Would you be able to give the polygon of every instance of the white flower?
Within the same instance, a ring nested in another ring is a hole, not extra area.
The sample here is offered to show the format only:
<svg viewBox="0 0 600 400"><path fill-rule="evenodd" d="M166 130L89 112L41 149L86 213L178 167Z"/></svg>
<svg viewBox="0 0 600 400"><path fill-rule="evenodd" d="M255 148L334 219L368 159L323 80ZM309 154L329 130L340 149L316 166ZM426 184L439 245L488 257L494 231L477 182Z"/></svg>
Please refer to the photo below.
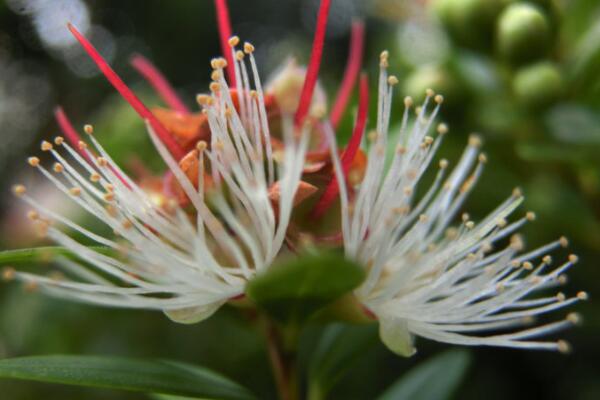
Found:
<svg viewBox="0 0 600 400"><path fill-rule="evenodd" d="M541 290L558 285L564 280L563 274L577 259L572 254L567 262L551 270L549 251L567 243L565 238L521 255L523 245L519 235L512 235L529 219L535 218L532 212L512 223L506 221L523 200L519 189L478 223L472 222L467 214L463 214L460 226L450 227L467 196L480 176L486 157L479 153L480 139L472 137L457 165L447 174L448 161L442 160L432 186L421 196L415 196L419 182L430 165L447 129L443 124L437 125L437 138L428 136L443 98L429 90L423 106L416 109L417 118L410 118L412 99L405 98L405 109L397 142L392 144L388 135L392 101L392 87L398 79L387 75L387 51L381 55L381 63L376 130L369 134L368 163L363 181L349 193L333 138L332 130L328 129L342 204L342 226L345 255L365 266L368 278L355 293L358 300L379 319L381 336L386 345L399 354L410 355L414 353L413 339L415 335L453 344L502 346L518 348L566 350L568 345L563 341L553 342L539 341L535 338L568 326L579 319L572 313L566 320L527 328L533 317L571 304L588 296L582 292L572 298L567 298L561 293L547 297L527 297ZM386 155L387 146L395 146L395 152L391 160ZM489 330L506 330L502 333L484 334Z"/></svg>
<svg viewBox="0 0 600 400"><path fill-rule="evenodd" d="M33 208L30 216L52 240L70 250L77 258L59 260L67 273L67 279L57 279L16 271L8 274L59 297L108 306L164 310L174 320L191 323L208 317L227 300L243 294L246 282L270 265L282 247L303 168L308 139L306 133L294 138L292 118L284 119L282 125L285 150L276 163L269 139L270 135L262 90L250 44L245 44L245 53L237 52L236 67L239 114L234 105L223 71L227 64L224 59L213 59L211 94L198 96L210 125L211 143L200 142L195 151L185 157L197 158L198 182L191 181L148 122L148 131L154 145L194 207L193 217L174 202L165 208L157 204L152 194L144 191L120 169L94 137L92 126L85 127L91 146L81 142L79 151L57 136L54 144L44 141L41 149L50 153L56 161L52 170L45 168L37 157L31 157L28 162L36 168L68 198L94 218L89 228L48 208L27 193L23 186L15 186L15 193ZM89 247L68 234L67 229L108 250ZM205 164L210 167L214 187L209 190L205 186L204 172ZM106 231L114 231L119 239L112 238ZM246 67L247 60L250 65L251 77ZM250 77L256 84L251 90Z"/></svg>

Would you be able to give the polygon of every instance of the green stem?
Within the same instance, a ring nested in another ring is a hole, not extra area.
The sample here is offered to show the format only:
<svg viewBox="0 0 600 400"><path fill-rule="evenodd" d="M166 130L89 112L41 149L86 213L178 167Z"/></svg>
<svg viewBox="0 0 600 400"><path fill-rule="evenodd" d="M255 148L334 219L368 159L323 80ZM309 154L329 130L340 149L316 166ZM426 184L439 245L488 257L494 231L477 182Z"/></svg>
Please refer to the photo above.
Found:
<svg viewBox="0 0 600 400"><path fill-rule="evenodd" d="M267 349L279 395L280 400L299 400L299 389L295 349L290 349L290 345L284 342L284 338L281 330L271 321L265 320L264 326L266 335Z"/></svg>

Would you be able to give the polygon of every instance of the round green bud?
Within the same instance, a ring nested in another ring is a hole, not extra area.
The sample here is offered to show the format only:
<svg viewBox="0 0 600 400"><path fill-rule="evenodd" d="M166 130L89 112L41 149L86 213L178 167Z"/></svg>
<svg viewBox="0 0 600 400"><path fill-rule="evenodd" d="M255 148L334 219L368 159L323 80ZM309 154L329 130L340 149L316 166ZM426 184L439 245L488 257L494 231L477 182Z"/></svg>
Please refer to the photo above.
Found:
<svg viewBox="0 0 600 400"><path fill-rule="evenodd" d="M513 0L434 0L432 6L435 13L451 35L459 44L471 47L488 48L492 41L496 20L504 7Z"/></svg>
<svg viewBox="0 0 600 400"><path fill-rule="evenodd" d="M544 12L538 7L529 3L516 3L506 8L501 15L498 22L497 33L498 48L501 54L509 61L515 63L522 63L543 57L547 53L550 43L551 31L548 19Z"/></svg>
<svg viewBox="0 0 600 400"><path fill-rule="evenodd" d="M563 90L563 78L561 72L555 64L547 61L543 61L538 63L521 68L515 75L513 79L513 91L518 100L525 105L532 108L538 108L546 106L558 100Z"/></svg>
<svg viewBox="0 0 600 400"><path fill-rule="evenodd" d="M459 97L461 92L459 84L451 72L447 69L441 66L433 65L429 65L420 68L412 72L405 80L403 89L405 94L412 97L418 105L425 98L427 89L432 89L435 93L440 94L444 97L444 105L451 105L460 101Z"/></svg>

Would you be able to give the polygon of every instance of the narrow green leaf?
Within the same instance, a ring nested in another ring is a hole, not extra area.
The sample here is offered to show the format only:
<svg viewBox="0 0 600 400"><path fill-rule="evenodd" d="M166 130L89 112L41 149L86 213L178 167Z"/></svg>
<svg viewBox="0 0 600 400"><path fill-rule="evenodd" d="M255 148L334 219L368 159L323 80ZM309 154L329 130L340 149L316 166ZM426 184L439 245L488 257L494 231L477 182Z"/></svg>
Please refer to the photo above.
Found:
<svg viewBox="0 0 600 400"><path fill-rule="evenodd" d="M462 380L467 370L470 360L469 354L465 351L461 350L450 350L440 355L436 356L412 369L392 385L378 400L443 400L450 399L452 395Z"/></svg>
<svg viewBox="0 0 600 400"><path fill-rule="evenodd" d="M0 377L84 386L143 392L158 393L213 399L248 400L254 398L247 389L228 379L206 368L178 362L163 360L144 360L114 357L56 355L18 358L0 360Z"/></svg>
<svg viewBox="0 0 600 400"><path fill-rule="evenodd" d="M375 324L363 326L355 326L340 324L334 324L327 327L323 333L311 361L309 368L309 394L308 398L312 400L323 399L333 387L346 373L362 355L378 343L377 328Z"/></svg>
<svg viewBox="0 0 600 400"><path fill-rule="evenodd" d="M309 317L318 310L327 305L358 286L364 278L364 270L358 265L335 253L326 252L316 255L305 255L274 266L265 273L250 281L246 291L250 299L267 311L278 320L288 322L301 322Z"/></svg>
<svg viewBox="0 0 600 400"><path fill-rule="evenodd" d="M27 248L23 249L0 251L0 265L8 265L32 263L43 262L50 262L53 258L58 256L73 257L72 252L66 248L58 246L45 246L47 247ZM89 248L104 254L109 254L112 250L106 247L96 246L92 246Z"/></svg>

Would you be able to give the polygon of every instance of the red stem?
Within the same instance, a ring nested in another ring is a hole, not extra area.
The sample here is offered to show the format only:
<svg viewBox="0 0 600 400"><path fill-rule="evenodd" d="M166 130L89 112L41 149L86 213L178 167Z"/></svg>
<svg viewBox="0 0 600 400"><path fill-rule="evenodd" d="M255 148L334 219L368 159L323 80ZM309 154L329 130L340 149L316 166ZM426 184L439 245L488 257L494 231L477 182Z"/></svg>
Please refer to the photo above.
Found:
<svg viewBox="0 0 600 400"><path fill-rule="evenodd" d="M94 47L70 22L68 25L69 29L108 80L121 95L136 111L143 119L148 120L160 139L166 146L176 159L181 159L185 154L184 150L177 143L168 131L123 81L102 57Z"/></svg>
<svg viewBox="0 0 600 400"><path fill-rule="evenodd" d="M348 103L350 96L358 77L362 63L364 47L365 29L363 21L354 21L352 25L349 54L342 83L337 93L335 101L330 114L330 121L334 130L336 130Z"/></svg>
<svg viewBox="0 0 600 400"><path fill-rule="evenodd" d="M215 0L216 13L221 43L222 52L228 63L227 67L228 83L230 87L236 87L236 81L233 55L229 44L229 40L232 36L232 31L227 0Z"/></svg>
<svg viewBox="0 0 600 400"><path fill-rule="evenodd" d="M294 121L296 127L299 127L303 122L309 110L320 67L324 45L327 22L331 0L321 0L313 44L306 76L301 93L298 109L296 111Z"/></svg>
<svg viewBox="0 0 600 400"><path fill-rule="evenodd" d="M191 112L179 97L174 89L160 71L147 59L141 55L134 55L130 61L132 65L153 87L167 105L172 109L183 114L188 114Z"/></svg>
<svg viewBox="0 0 600 400"><path fill-rule="evenodd" d="M346 177L359 148L366 125L368 110L368 104L369 100L368 91L368 80L366 75L362 74L360 79L359 90L359 107L355 126L351 137L347 146L342 155L341 160L342 170L345 177ZM339 187L335 175L333 175L323 194L311 212L312 219L319 219L332 204L339 192Z"/></svg>

